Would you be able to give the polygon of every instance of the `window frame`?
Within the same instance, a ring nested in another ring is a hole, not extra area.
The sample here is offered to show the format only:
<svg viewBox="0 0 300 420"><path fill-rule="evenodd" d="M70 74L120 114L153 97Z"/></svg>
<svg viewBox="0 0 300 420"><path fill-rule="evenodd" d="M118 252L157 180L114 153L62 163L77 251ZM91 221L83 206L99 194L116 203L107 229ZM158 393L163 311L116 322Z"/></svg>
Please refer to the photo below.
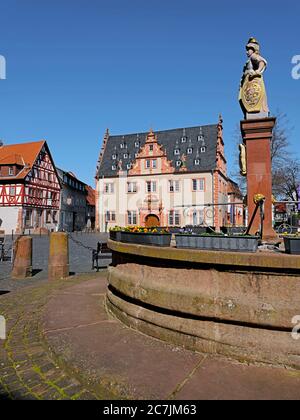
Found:
<svg viewBox="0 0 300 420"><path fill-rule="evenodd" d="M127 213L127 217L128 225L131 226L137 225L137 211L135 210L128 210Z"/></svg>
<svg viewBox="0 0 300 420"><path fill-rule="evenodd" d="M155 181L146 181L146 193L156 193L157 191L157 182ZM148 186L150 185L150 191L148 187Z"/></svg>
<svg viewBox="0 0 300 420"><path fill-rule="evenodd" d="M129 181L128 183L127 181L127 192L128 194L132 194L137 193L137 182L133 181ZM129 187L131 186L132 188Z"/></svg>
<svg viewBox="0 0 300 420"><path fill-rule="evenodd" d="M206 179L204 178L193 178L192 181L192 191L195 192L205 192L206 190ZM196 182L196 190L194 187ZM200 187L203 186L203 189Z"/></svg>

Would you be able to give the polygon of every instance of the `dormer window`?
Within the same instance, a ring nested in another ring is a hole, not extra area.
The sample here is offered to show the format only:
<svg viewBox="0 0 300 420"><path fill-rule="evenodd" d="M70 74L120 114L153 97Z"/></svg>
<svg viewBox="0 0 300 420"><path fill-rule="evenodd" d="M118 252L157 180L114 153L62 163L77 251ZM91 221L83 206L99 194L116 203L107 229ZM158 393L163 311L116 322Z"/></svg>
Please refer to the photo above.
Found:
<svg viewBox="0 0 300 420"><path fill-rule="evenodd" d="M9 167L9 176L13 176L14 174L14 172L13 167Z"/></svg>
<svg viewBox="0 0 300 420"><path fill-rule="evenodd" d="M200 164L200 160L199 159L195 159L195 161L194 162L196 166L199 166Z"/></svg>
<svg viewBox="0 0 300 420"><path fill-rule="evenodd" d="M193 149L192 148L188 148L187 150L187 154L192 154L193 153Z"/></svg>
<svg viewBox="0 0 300 420"><path fill-rule="evenodd" d="M128 159L128 154L126 154L128 153L124 154L124 159Z"/></svg>
<svg viewBox="0 0 300 420"><path fill-rule="evenodd" d="M127 164L127 170L130 170L131 168L131 164L129 164L131 163Z"/></svg>
<svg viewBox="0 0 300 420"><path fill-rule="evenodd" d="M138 148L140 147L140 145L139 141L136 141L135 143L135 147Z"/></svg>
<svg viewBox="0 0 300 420"><path fill-rule="evenodd" d="M174 151L174 155L180 155L180 150L179 149L175 149Z"/></svg>
<svg viewBox="0 0 300 420"><path fill-rule="evenodd" d="M181 160L177 160L179 161L176 161L176 167L181 167L182 163Z"/></svg>
<svg viewBox="0 0 300 420"><path fill-rule="evenodd" d="M112 157L113 160L116 160L117 159L117 155L115 154L113 154Z"/></svg>
<svg viewBox="0 0 300 420"><path fill-rule="evenodd" d="M114 172L117 168L116 165L112 165L112 169Z"/></svg>
<svg viewBox="0 0 300 420"><path fill-rule="evenodd" d="M206 147L201 147L201 153L205 153L206 151Z"/></svg>
<svg viewBox="0 0 300 420"><path fill-rule="evenodd" d="M182 144L183 143L186 143L187 141L187 137L185 136L184 135L181 139Z"/></svg>
<svg viewBox="0 0 300 420"><path fill-rule="evenodd" d="M135 158L137 158L139 154L137 153L135 153Z"/></svg>
<svg viewBox="0 0 300 420"><path fill-rule="evenodd" d="M149 151L152 152L153 152L153 145L150 145L149 147Z"/></svg>
<svg viewBox="0 0 300 420"><path fill-rule="evenodd" d="M124 149L125 148L125 144L123 143L121 143L120 146L121 149Z"/></svg>
<svg viewBox="0 0 300 420"><path fill-rule="evenodd" d="M199 134L201 135L198 135L198 141L203 141L204 139L204 138L203 134Z"/></svg>

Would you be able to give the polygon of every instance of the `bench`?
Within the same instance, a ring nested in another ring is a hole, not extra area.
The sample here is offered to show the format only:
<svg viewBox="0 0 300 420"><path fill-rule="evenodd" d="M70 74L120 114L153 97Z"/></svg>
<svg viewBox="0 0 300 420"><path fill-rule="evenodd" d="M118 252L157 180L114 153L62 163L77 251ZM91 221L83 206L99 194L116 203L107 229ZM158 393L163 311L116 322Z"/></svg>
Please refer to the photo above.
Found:
<svg viewBox="0 0 300 420"><path fill-rule="evenodd" d="M99 260L102 259L108 259L111 257L112 253L112 252L108 246L107 243L98 242L97 245L97 249L92 251L92 270L97 269L97 273L99 270Z"/></svg>

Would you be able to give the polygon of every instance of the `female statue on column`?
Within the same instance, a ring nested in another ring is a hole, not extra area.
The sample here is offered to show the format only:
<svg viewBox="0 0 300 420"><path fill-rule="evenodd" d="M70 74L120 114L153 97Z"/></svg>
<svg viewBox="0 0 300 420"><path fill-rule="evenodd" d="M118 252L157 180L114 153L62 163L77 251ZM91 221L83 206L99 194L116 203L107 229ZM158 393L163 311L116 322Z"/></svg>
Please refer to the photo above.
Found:
<svg viewBox="0 0 300 420"><path fill-rule="evenodd" d="M267 60L260 55L260 46L257 40L251 37L246 47L248 59L243 71L243 74L240 86L239 98L240 104L245 115L245 119L264 118L269 116L269 111L265 86L263 78L263 74L267 66Z"/></svg>

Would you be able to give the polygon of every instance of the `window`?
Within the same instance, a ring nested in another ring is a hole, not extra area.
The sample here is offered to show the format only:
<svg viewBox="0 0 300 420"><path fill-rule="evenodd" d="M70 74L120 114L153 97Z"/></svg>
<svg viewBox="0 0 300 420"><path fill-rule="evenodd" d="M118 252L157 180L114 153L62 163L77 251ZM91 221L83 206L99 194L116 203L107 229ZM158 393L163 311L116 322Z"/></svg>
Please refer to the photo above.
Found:
<svg viewBox="0 0 300 420"><path fill-rule="evenodd" d="M206 147L201 147L201 153L205 153L206 151Z"/></svg>
<svg viewBox="0 0 300 420"><path fill-rule="evenodd" d="M128 182L127 185L127 192L130 193L136 193L137 191L137 183L135 182Z"/></svg>
<svg viewBox="0 0 300 420"><path fill-rule="evenodd" d="M192 180L193 186L193 191L205 191L205 179L201 178L202 179L194 179Z"/></svg>
<svg viewBox="0 0 300 420"><path fill-rule="evenodd" d="M16 194L16 187L12 186L11 186L9 191L9 195L11 196L15 196Z"/></svg>
<svg viewBox="0 0 300 420"><path fill-rule="evenodd" d="M46 223L51 223L52 221L51 215L51 211L49 210L47 210L46 213Z"/></svg>
<svg viewBox="0 0 300 420"><path fill-rule="evenodd" d="M108 222L115 222L116 218L116 216L115 211L106 211L105 217L105 221Z"/></svg>
<svg viewBox="0 0 300 420"><path fill-rule="evenodd" d="M180 155L180 150L179 149L175 149L174 151L174 155Z"/></svg>
<svg viewBox="0 0 300 420"><path fill-rule="evenodd" d="M196 166L199 166L200 164L200 160L199 159L195 159L195 161L194 162Z"/></svg>
<svg viewBox="0 0 300 420"><path fill-rule="evenodd" d="M114 172L117 168L116 165L112 165L112 169Z"/></svg>
<svg viewBox="0 0 300 420"><path fill-rule="evenodd" d="M113 194L114 192L114 184L112 183L106 183L104 186L104 192L107 194Z"/></svg>
<svg viewBox="0 0 300 420"><path fill-rule="evenodd" d="M26 210L25 215L25 227L28 228L32 226L32 210Z"/></svg>
<svg viewBox="0 0 300 420"><path fill-rule="evenodd" d="M188 148L187 150L187 154L192 154L193 153L193 149L192 148Z"/></svg>
<svg viewBox="0 0 300 420"><path fill-rule="evenodd" d="M56 223L57 223L57 211L53 211L53 222Z"/></svg>
<svg viewBox="0 0 300 420"><path fill-rule="evenodd" d="M139 157L138 156L138 153L135 153L135 158Z"/></svg>
<svg viewBox="0 0 300 420"><path fill-rule="evenodd" d="M140 146L139 141L136 141L135 143L135 147L139 148L138 147Z"/></svg>
<svg viewBox="0 0 300 420"><path fill-rule="evenodd" d="M181 139L182 144L183 143L186 143L187 141L187 137L185 136L184 135Z"/></svg>
<svg viewBox="0 0 300 420"><path fill-rule="evenodd" d="M181 160L177 160L179 161L176 161L176 166L179 167L183 164L182 163Z"/></svg>
<svg viewBox="0 0 300 420"><path fill-rule="evenodd" d="M169 225L172 226L180 226L180 214L179 210L171 210L169 214Z"/></svg>
<svg viewBox="0 0 300 420"><path fill-rule="evenodd" d="M128 154L126 154L128 153L124 154L124 159L128 159Z"/></svg>
<svg viewBox="0 0 300 420"><path fill-rule="evenodd" d="M195 226L199 225L203 225L204 221L204 211L203 209L201 210L194 210L193 215L193 225Z"/></svg>
<svg viewBox="0 0 300 420"><path fill-rule="evenodd" d="M152 193L156 192L156 182L151 181L147 181L146 184L146 191L149 193L153 192Z"/></svg>
<svg viewBox="0 0 300 420"><path fill-rule="evenodd" d="M153 152L153 147L155 146L151 145L149 147L149 151L152 152Z"/></svg>
<svg viewBox="0 0 300 420"><path fill-rule="evenodd" d="M179 192L180 190L180 182L178 181L169 181L169 192Z"/></svg>
<svg viewBox="0 0 300 420"><path fill-rule="evenodd" d="M131 168L131 163L127 164L127 170L130 170Z"/></svg>
<svg viewBox="0 0 300 420"><path fill-rule="evenodd" d="M125 144L123 143L121 143L120 146L121 149L124 149L125 148Z"/></svg>
<svg viewBox="0 0 300 420"><path fill-rule="evenodd" d="M155 169L157 168L157 160L152 160L152 168Z"/></svg>
<svg viewBox="0 0 300 420"><path fill-rule="evenodd" d="M113 160L116 160L117 159L117 155L115 154L113 154L112 157Z"/></svg>
<svg viewBox="0 0 300 420"><path fill-rule="evenodd" d="M146 169L150 169L151 165L151 161L150 160L146 160Z"/></svg>
<svg viewBox="0 0 300 420"><path fill-rule="evenodd" d="M137 212L135 211L128 211L128 224L131 225L136 225L137 223Z"/></svg>
<svg viewBox="0 0 300 420"><path fill-rule="evenodd" d="M13 176L14 175L14 171L13 167L9 167L9 176Z"/></svg>
<svg viewBox="0 0 300 420"><path fill-rule="evenodd" d="M204 139L204 138L203 134L199 134L201 135L198 135L198 141L203 141Z"/></svg>

